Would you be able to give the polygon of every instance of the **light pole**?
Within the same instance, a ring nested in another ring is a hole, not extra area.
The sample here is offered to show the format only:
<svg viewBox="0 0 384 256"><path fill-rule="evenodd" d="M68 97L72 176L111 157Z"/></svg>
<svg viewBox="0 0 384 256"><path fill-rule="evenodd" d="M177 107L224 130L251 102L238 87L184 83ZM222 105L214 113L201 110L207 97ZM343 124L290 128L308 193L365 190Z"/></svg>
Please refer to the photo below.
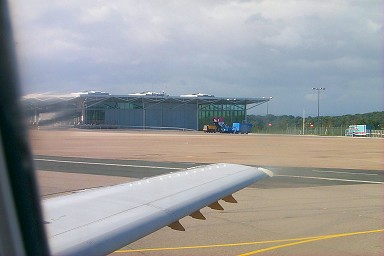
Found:
<svg viewBox="0 0 384 256"><path fill-rule="evenodd" d="M317 94L318 98L317 103L318 103L317 106L318 104L317 113L318 111L317 116L317 126L320 128L319 118L320 110L319 111L320 107L320 102L319 104L320 100L319 102L320 96L320 92L321 90L325 90L325 88L319 87L321 88L317 88L313 87L312 90L316 90L318 95Z"/></svg>
<svg viewBox="0 0 384 256"><path fill-rule="evenodd" d="M269 97L267 101L266 100L267 106L267 110L266 108L267 112L266 114L267 114L268 117L269 113L269 105L268 105L270 100L274 99L272 98L274 97ZM265 97L262 98L265 99Z"/></svg>

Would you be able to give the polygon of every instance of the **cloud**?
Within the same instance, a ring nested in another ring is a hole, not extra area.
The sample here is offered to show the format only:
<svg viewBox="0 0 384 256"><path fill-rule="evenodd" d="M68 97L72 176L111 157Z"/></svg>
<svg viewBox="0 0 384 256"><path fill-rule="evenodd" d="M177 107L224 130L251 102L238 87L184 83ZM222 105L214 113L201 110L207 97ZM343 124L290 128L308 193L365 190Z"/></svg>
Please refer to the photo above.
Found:
<svg viewBox="0 0 384 256"><path fill-rule="evenodd" d="M198 91L221 96L232 95L239 97L274 97L271 109L278 113L300 114L302 109L313 105L309 97L312 87L330 87L324 95L329 101L329 114L341 112L361 112L382 110L382 99L379 93L382 89L383 80L380 68L382 64L382 39L383 28L379 1L366 2L337 0L321 1L302 1L284 0L262 1L149 1L127 0L47 1L34 0L30 5L23 0L12 1L13 18L22 79L26 92L52 91L52 87L68 92L86 89L100 89L118 94L125 94L145 88L152 90L166 90L170 94L181 94ZM355 102L361 98L370 102L356 106L344 98ZM331 103L331 98L340 100Z"/></svg>

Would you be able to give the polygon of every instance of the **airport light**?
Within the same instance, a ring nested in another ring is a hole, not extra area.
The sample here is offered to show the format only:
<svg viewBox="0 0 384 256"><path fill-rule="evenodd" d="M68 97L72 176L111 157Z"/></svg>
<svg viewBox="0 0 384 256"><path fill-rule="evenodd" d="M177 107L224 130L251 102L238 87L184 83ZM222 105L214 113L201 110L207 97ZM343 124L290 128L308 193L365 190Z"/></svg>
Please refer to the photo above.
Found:
<svg viewBox="0 0 384 256"><path fill-rule="evenodd" d="M317 124L319 129L320 127L319 119L320 109L320 102L319 104L320 100L319 102L320 96L320 92L321 90L325 90L326 89L322 87L318 88L313 87L312 90L316 90L318 95L317 95L318 97L317 104L318 102L317 106L318 104L317 110L318 114L317 112Z"/></svg>
<svg viewBox="0 0 384 256"><path fill-rule="evenodd" d="M268 97L268 100L266 101L267 105L267 117L269 113L269 108L268 110L269 105L268 105L270 100L274 99L272 98L274 97ZM266 97L261 97L264 99L266 99Z"/></svg>

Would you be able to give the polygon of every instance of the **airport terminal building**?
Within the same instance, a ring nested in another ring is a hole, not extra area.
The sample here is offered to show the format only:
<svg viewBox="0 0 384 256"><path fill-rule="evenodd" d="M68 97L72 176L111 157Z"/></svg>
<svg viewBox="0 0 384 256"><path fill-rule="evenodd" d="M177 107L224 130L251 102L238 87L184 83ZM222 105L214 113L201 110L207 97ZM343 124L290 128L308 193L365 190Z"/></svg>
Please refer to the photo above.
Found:
<svg viewBox="0 0 384 256"><path fill-rule="evenodd" d="M124 95L112 95L108 93L102 92L89 91L89 92L60 95L28 95L23 98L23 104L26 110L26 114L31 125L41 126L45 125L64 126L74 126L82 128L108 128L167 129L180 129L201 130L204 124L211 124L213 117L224 117L225 123L242 122L246 120L247 110L269 101L271 97L253 98L230 98L218 97L201 93L176 96L170 96L164 93L147 92Z"/></svg>

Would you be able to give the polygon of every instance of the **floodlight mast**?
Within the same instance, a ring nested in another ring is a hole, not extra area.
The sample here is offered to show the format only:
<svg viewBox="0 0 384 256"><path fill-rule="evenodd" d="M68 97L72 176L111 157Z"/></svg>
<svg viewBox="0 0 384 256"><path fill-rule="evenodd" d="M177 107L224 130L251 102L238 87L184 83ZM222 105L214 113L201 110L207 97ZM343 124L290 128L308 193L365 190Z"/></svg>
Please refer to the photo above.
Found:
<svg viewBox="0 0 384 256"><path fill-rule="evenodd" d="M267 103L267 111L266 115L268 116L269 115L269 111L268 107L270 107L268 105L269 101L273 99L273 97L269 97L266 103ZM265 98L264 96L263 98Z"/></svg>
<svg viewBox="0 0 384 256"><path fill-rule="evenodd" d="M320 102L319 98L320 99L319 95L320 97L320 92L321 90L325 90L326 89L322 87L318 88L313 87L312 90L316 90L317 92L318 99L317 101L318 105L317 103L317 125L320 126L319 119L320 109L319 111L320 107ZM318 128L320 128L319 126Z"/></svg>

